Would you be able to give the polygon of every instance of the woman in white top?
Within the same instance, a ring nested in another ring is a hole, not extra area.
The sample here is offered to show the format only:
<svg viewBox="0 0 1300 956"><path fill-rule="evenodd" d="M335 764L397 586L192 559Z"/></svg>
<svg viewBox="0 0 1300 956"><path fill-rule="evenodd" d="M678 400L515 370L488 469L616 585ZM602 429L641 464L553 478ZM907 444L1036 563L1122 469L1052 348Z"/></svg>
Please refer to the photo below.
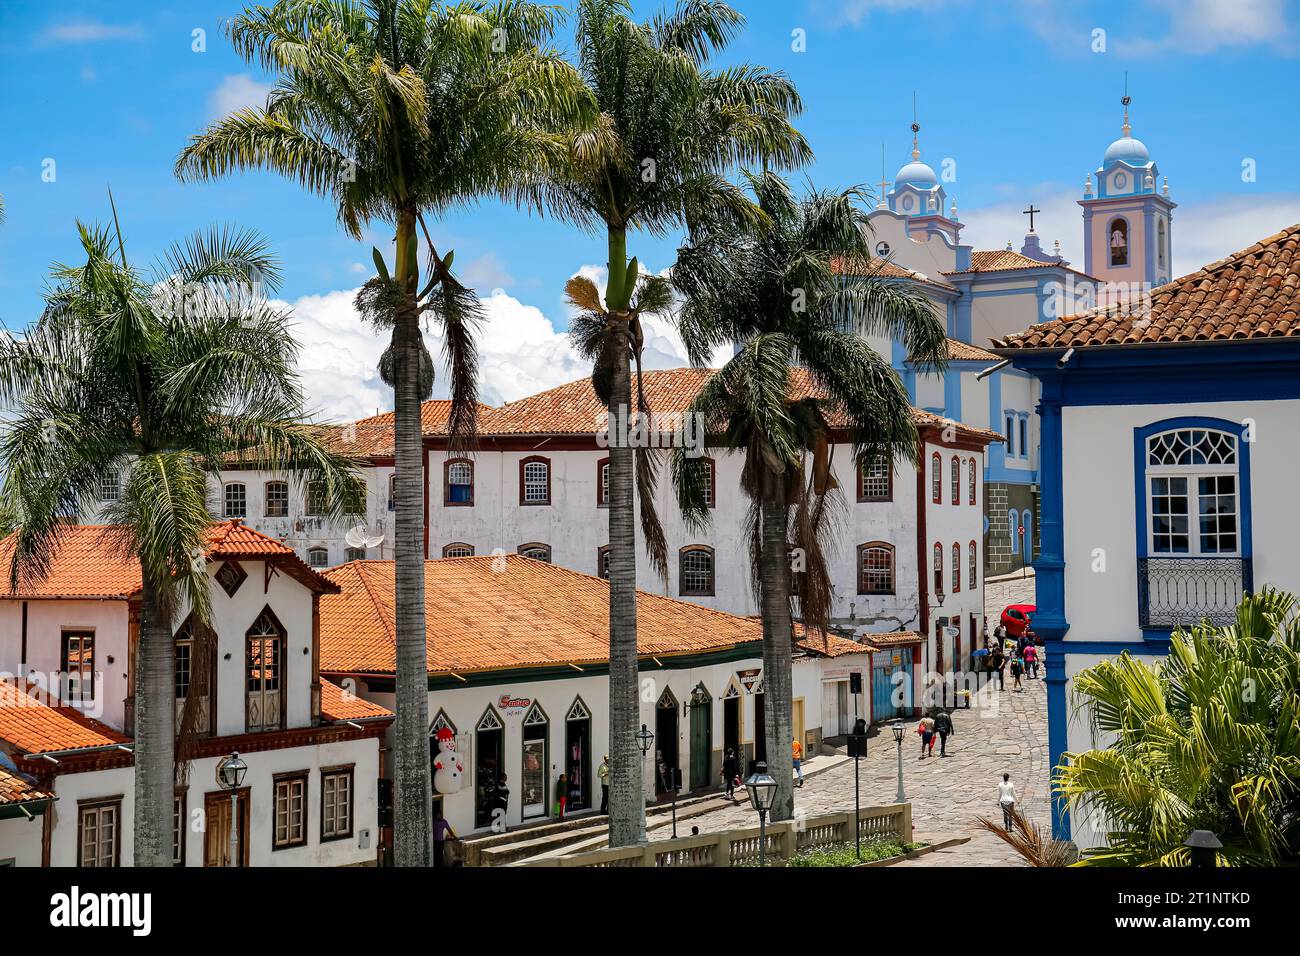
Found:
<svg viewBox="0 0 1300 956"><path fill-rule="evenodd" d="M1003 773L1002 780L998 785L999 797L999 803L1002 809L1005 829L1011 830L1013 825L1013 815L1016 797L1014 784L1010 782L1010 773Z"/></svg>

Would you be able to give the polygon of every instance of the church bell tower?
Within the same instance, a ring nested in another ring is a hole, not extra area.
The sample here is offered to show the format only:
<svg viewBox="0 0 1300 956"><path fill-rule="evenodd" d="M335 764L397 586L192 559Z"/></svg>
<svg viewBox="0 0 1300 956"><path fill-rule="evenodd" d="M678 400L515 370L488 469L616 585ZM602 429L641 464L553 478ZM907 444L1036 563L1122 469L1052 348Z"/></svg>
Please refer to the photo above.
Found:
<svg viewBox="0 0 1300 956"><path fill-rule="evenodd" d="M1093 174L1088 176L1080 204L1083 208L1085 257L1084 272L1101 280L1132 292L1165 284L1171 277L1171 235L1172 211L1177 204L1170 200L1167 178L1158 189L1159 171L1146 146L1132 135L1129 114L1130 97L1126 92L1121 101L1124 108L1122 136L1110 144L1104 155L1102 165L1095 171L1096 183L1094 193Z"/></svg>

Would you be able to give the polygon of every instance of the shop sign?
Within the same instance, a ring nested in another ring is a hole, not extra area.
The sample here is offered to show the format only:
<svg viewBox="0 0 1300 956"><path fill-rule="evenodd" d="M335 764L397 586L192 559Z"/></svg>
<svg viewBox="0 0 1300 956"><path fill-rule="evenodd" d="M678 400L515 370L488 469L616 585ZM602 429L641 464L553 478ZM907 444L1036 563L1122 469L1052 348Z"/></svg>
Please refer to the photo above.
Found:
<svg viewBox="0 0 1300 956"><path fill-rule="evenodd" d="M518 712L527 709L533 701L529 698L518 698L512 697L508 694L502 694L498 701L498 706L507 716L511 716Z"/></svg>
<svg viewBox="0 0 1300 956"><path fill-rule="evenodd" d="M752 693L761 673L761 668L755 668L736 672L737 676L745 689L746 693Z"/></svg>

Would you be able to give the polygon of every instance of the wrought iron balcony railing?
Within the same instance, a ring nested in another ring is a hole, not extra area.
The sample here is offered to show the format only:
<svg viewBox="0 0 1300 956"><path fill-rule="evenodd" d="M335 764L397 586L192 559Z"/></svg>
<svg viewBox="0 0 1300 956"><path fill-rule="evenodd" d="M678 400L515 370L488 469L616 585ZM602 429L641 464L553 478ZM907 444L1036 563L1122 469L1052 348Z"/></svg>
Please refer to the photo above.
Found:
<svg viewBox="0 0 1300 956"><path fill-rule="evenodd" d="M1205 619L1216 625L1231 624L1235 619L1235 611L1243 595L1253 590L1251 559L1247 558L1164 557L1138 559L1139 584L1138 593L1139 626L1145 628L1173 628L1181 625L1190 627Z"/></svg>

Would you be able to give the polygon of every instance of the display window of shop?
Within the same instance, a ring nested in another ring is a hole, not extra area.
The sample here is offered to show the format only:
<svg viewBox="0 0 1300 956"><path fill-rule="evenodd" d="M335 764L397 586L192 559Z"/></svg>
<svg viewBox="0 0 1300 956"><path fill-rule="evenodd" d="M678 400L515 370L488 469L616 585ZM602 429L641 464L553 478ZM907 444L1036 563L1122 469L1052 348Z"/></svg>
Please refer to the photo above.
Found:
<svg viewBox="0 0 1300 956"><path fill-rule="evenodd" d="M504 826L509 804L509 783L504 766L504 724L498 712L489 705L476 725L474 747L475 773L475 828L492 826L495 818Z"/></svg>
<svg viewBox="0 0 1300 956"><path fill-rule="evenodd" d="M525 819L547 815L548 771L549 763L547 751L549 720L539 704L534 702L525 715L523 723L520 789L522 815Z"/></svg>
<svg viewBox="0 0 1300 956"><path fill-rule="evenodd" d="M565 730L564 770L567 787L567 797L566 812L591 807L590 787L591 783L591 719L589 709L581 697L576 697L566 715Z"/></svg>

